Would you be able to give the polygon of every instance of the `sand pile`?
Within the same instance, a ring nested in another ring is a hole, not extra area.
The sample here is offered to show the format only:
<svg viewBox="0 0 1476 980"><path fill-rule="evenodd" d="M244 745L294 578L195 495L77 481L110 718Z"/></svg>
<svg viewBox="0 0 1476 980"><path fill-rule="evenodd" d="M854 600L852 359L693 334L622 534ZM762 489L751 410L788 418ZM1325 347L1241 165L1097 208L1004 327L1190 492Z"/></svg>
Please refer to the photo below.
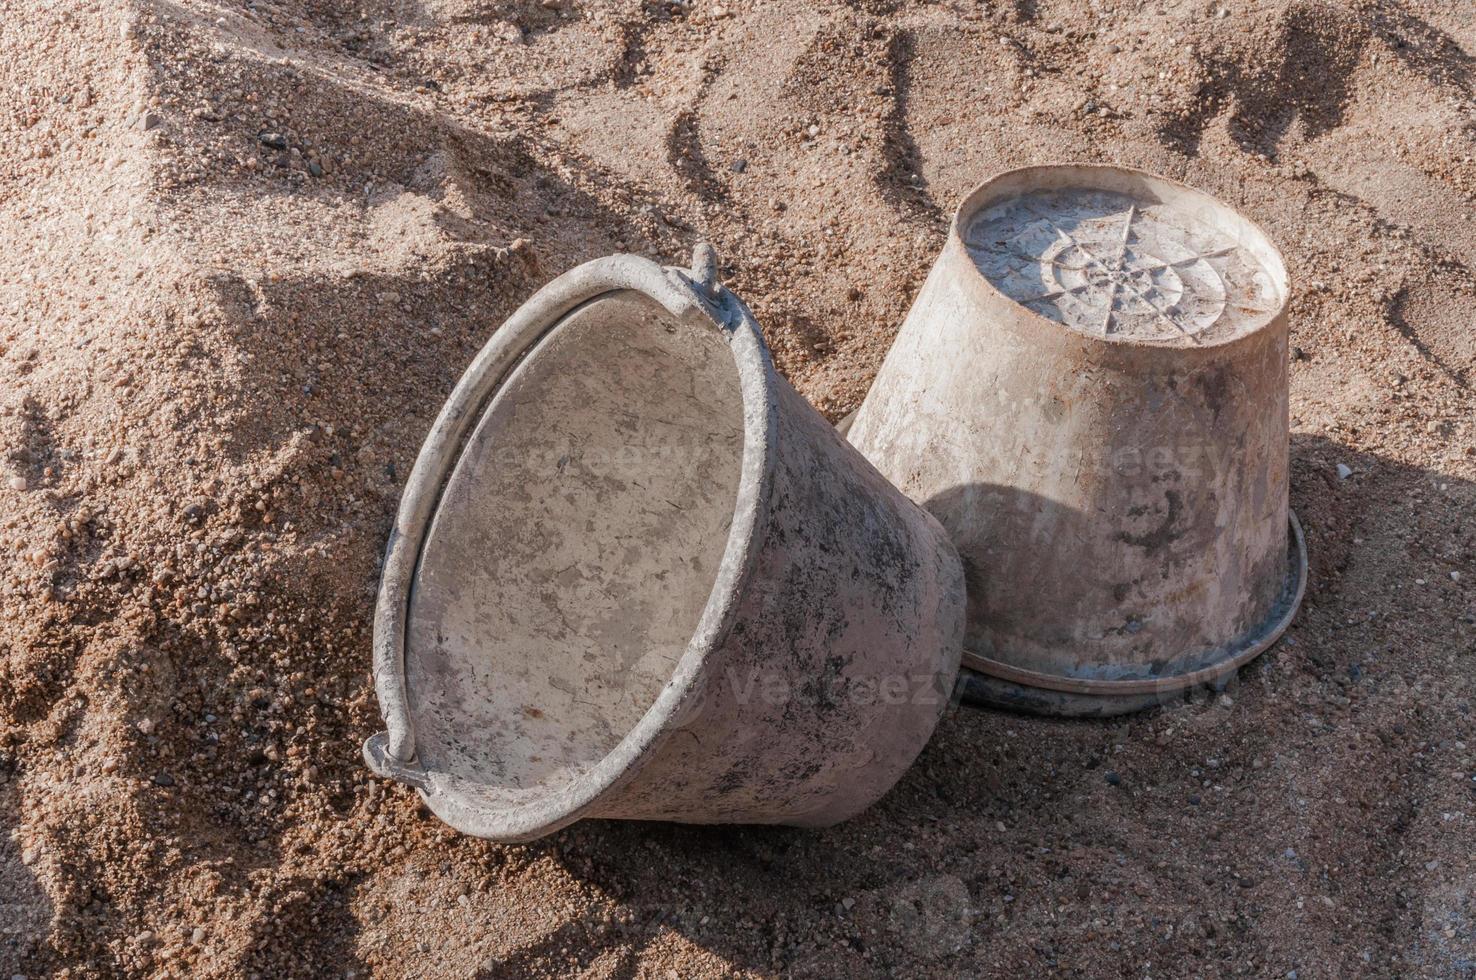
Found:
<svg viewBox="0 0 1476 980"><path fill-rule="evenodd" d="M1470 328L1476 254L1476 25L1437 2L831 3L133 0L113 5L21 0L0 27L0 602L0 970L21 974L324 975L1073 974L1459 976L1476 962L1476 594L1476 335ZM914 772L872 813L828 832L585 824L531 847L500 847L451 835L405 791L363 771L357 745L377 726L369 679L369 622L379 560L400 488L440 401L500 320L539 285L575 262L622 249L679 260L700 237L717 244L727 282L755 307L783 371L832 418L857 405L939 244L953 202L994 169L1065 158L1126 162L1190 181L1248 213L1281 243L1293 272L1293 502L1308 527L1315 574L1300 624L1226 696L1111 723L1048 722L963 710L948 718Z"/></svg>

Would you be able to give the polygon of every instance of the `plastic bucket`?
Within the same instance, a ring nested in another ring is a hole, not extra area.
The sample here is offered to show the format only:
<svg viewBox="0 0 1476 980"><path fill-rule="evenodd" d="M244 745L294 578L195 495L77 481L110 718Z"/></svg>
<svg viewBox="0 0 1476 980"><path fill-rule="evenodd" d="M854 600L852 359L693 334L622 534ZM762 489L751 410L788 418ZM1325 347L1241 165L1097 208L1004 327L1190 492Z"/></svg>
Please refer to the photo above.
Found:
<svg viewBox="0 0 1476 980"><path fill-rule="evenodd" d="M887 791L923 748L949 700L957 674L965 606L961 564L938 523L890 485L777 374L750 311L717 282L711 250L702 250L691 274L629 255L593 261L549 283L500 328L458 384L422 449L405 491L383 573L375 629L375 684L387 732L369 738L363 751L374 771L416 786L436 815L463 832L500 840L531 840L583 817L827 825L857 814Z"/></svg>
<svg viewBox="0 0 1476 980"><path fill-rule="evenodd" d="M1117 167L1070 165L1021 169L998 175L974 191L957 210L945 245L847 434L878 469L946 526L965 563L970 598L963 665L979 673L965 684L971 700L1055 714L1112 714L1141 708L1197 685L1218 683L1269 646L1291 621L1306 583L1305 545L1288 504L1287 276L1280 254L1260 230L1220 202L1176 182Z"/></svg>

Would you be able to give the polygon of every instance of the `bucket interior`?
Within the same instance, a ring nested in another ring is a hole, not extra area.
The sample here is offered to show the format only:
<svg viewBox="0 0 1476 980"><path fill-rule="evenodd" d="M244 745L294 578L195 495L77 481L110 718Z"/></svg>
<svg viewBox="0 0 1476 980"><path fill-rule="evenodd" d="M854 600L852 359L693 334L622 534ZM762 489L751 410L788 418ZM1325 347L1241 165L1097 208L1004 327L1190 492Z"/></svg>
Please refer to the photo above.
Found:
<svg viewBox="0 0 1476 980"><path fill-rule="evenodd" d="M619 292L591 301L562 319L517 365L489 402L453 469L424 542L408 608L405 675L419 762L458 791L491 808L526 805L570 788L613 750L646 713L671 677L702 617L725 553L740 487L745 409L734 355L719 330L681 323L642 293Z"/></svg>

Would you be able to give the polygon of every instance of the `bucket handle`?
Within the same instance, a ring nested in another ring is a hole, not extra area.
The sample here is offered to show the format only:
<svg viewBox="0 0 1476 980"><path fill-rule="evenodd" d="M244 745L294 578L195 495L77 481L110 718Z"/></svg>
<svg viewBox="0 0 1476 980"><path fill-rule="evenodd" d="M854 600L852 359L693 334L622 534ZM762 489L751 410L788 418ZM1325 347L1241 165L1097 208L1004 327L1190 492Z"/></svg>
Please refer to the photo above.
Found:
<svg viewBox="0 0 1476 980"><path fill-rule="evenodd" d="M363 756L368 767L378 775L404 783L426 792L430 792L430 785L427 773L419 765L414 758L404 762L394 759L389 750L389 732L379 732L369 737L365 742L363 748Z"/></svg>

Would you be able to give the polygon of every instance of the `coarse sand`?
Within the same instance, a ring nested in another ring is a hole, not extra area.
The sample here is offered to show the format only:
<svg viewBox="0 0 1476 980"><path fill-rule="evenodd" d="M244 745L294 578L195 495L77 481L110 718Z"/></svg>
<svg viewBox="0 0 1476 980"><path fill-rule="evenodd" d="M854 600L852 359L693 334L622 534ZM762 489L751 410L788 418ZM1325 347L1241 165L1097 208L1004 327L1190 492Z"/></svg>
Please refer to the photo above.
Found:
<svg viewBox="0 0 1476 980"><path fill-rule="evenodd" d="M852 0L356 0L10 0L0 22L0 976L84 976L1243 976L1316 978L1476 976L1476 396L1476 12L1469 3L1379 0ZM957 708L895 791L859 819L825 831L586 822L530 846L501 846L453 834L407 789L370 775L358 747L379 725L369 677L370 623L380 557L403 482L442 399L501 320L542 283L580 261L623 250L682 262L699 239L716 245L726 282L755 308L781 370L833 421L859 403L940 244L953 206L972 185L1005 167L1068 160L1123 162L1185 180L1245 212L1279 242L1292 273L1292 502L1309 531L1312 583L1296 626L1226 692L1111 721L1052 721Z"/></svg>

